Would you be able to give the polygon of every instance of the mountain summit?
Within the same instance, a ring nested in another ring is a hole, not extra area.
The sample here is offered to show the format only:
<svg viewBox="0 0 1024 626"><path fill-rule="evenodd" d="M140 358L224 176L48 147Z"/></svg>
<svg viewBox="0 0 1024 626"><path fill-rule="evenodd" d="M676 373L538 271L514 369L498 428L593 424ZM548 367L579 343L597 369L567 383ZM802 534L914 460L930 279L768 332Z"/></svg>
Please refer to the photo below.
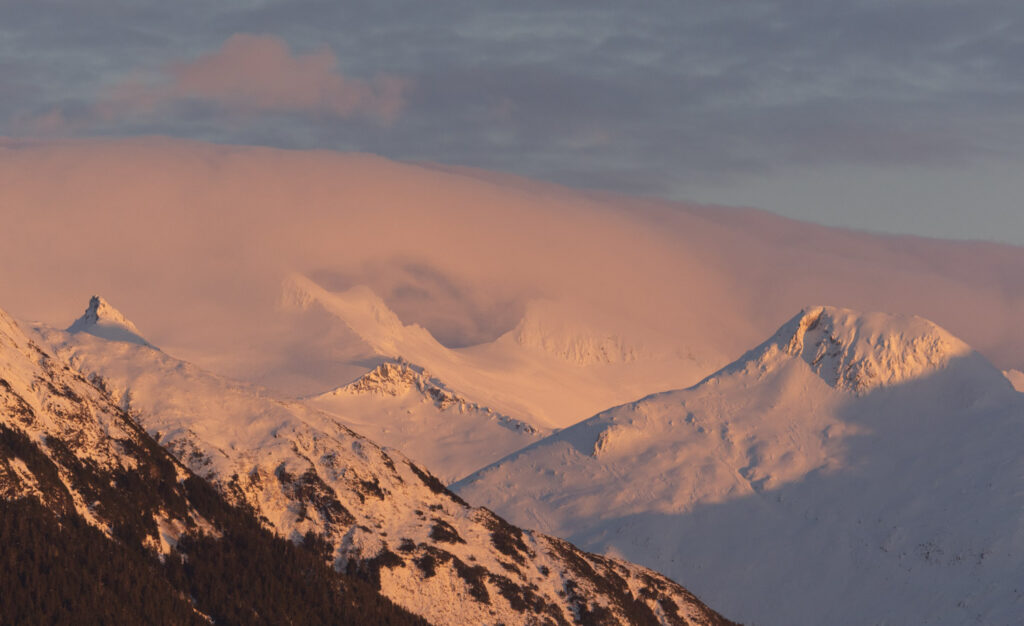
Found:
<svg viewBox="0 0 1024 626"><path fill-rule="evenodd" d="M67 328L68 333L86 333L109 340L150 345L141 335L138 329L126 316L100 296L94 294L91 298L85 313Z"/></svg>
<svg viewBox="0 0 1024 626"><path fill-rule="evenodd" d="M453 389L421 367L400 360L385 362L349 384L309 399L310 405L338 416L343 423L380 444L397 448L427 467L446 483L463 477L475 470L538 440L550 432L536 427L473 401Z"/></svg>
<svg viewBox="0 0 1024 626"><path fill-rule="evenodd" d="M768 340L716 375L730 374L753 367L765 371L773 370L780 362L792 357L800 358L832 388L862 393L916 379L943 368L956 358L969 356L973 351L967 344L933 323L917 316L902 316L879 313L864 313L837 307L815 306L806 308L786 323Z"/></svg>

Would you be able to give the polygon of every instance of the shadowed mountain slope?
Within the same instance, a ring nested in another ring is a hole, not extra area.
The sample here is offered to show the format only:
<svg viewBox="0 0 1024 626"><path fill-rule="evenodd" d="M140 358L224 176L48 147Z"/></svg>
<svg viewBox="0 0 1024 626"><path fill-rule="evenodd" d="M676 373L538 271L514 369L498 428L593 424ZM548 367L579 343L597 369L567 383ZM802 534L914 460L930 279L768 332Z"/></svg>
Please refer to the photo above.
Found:
<svg viewBox="0 0 1024 626"><path fill-rule="evenodd" d="M530 446L454 485L460 495L483 503L516 522L565 536L592 550L608 551L691 582L700 594L746 622L761 624L966 623L1012 623L1021 612L1024 548L1024 403L997 368L952 335L922 318L860 313L831 307L812 307L798 314L767 341L690 389L656 394L604 412Z"/></svg>

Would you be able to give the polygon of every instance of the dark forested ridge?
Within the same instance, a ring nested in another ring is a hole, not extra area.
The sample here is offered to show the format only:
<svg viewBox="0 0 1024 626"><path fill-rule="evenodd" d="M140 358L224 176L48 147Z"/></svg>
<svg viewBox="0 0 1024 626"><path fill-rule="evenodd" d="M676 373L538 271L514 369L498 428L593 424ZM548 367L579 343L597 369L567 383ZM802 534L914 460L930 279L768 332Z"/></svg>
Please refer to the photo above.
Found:
<svg viewBox="0 0 1024 626"><path fill-rule="evenodd" d="M34 499L25 498L15 501L0 500L0 594L0 624L66 624L79 623L136 624L151 623L174 624L202 624L206 621L195 612L188 599L170 583L157 559L112 540L76 515L59 517Z"/></svg>
<svg viewBox="0 0 1024 626"><path fill-rule="evenodd" d="M426 624L396 606L363 581L340 574L325 564L318 553L274 536L240 514L225 525L221 539L201 534L187 534L162 562L151 551L109 538L75 514L59 517L33 498L0 502L0 624L208 624L207 616L219 624Z"/></svg>
<svg viewBox="0 0 1024 626"><path fill-rule="evenodd" d="M0 624L295 624L426 624L424 620L401 609L366 581L334 570L325 557L331 552L318 537L312 535L299 545L282 539L263 527L252 512L229 504L210 483L186 471L141 429L130 428L131 438L116 443L133 466L103 467L63 439L47 436L39 444L6 414L0 414L9 424L0 423ZM175 521L185 528L168 554L158 555L159 535L157 517ZM101 521L109 534L84 519L75 508L73 493L89 502L90 515ZM18 416L20 423L31 425L36 417L30 412ZM12 398L14 391L4 388L3 395Z"/></svg>
<svg viewBox="0 0 1024 626"><path fill-rule="evenodd" d="M396 606L367 583L331 569L311 540L298 545L272 535L247 513L220 502L206 509L217 523L219 538L193 530L181 537L175 549L161 559L150 549L107 537L75 513L60 515L32 497L0 502L0 624L60 623L65 624L202 624L210 618L217 624L421 624L427 623ZM202 491L204 497L217 499L217 493L197 479L191 479L190 491Z"/></svg>

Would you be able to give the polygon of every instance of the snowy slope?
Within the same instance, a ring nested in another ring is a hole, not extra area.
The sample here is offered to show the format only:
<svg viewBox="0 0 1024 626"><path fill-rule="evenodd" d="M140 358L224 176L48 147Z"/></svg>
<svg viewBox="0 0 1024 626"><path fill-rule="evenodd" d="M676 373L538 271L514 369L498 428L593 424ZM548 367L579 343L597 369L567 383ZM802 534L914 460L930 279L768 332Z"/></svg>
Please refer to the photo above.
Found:
<svg viewBox="0 0 1024 626"><path fill-rule="evenodd" d="M189 468L212 481L228 496L251 507L280 534L296 539L313 530L333 545L336 567L355 570L379 582L383 594L434 623L556 623L649 620L660 624L682 619L695 624L725 623L677 584L647 569L582 552L558 539L512 527L488 511L470 507L427 472L396 451L387 451L346 427L332 415L301 403L276 401L255 388L212 375L145 344L104 339L86 331L87 322L73 324L74 333L38 328L37 332L78 370L102 374L122 405Z"/></svg>
<svg viewBox="0 0 1024 626"><path fill-rule="evenodd" d="M517 325L492 341L458 349L447 348L435 339L428 330L417 324L404 324L379 296L363 285L340 292L329 291L305 276L293 275L284 283L285 303L302 312L327 312L358 337L364 349L358 362L371 360L406 361L426 369L466 398L542 430L567 426L599 410L655 390L697 380L704 374L708 364L690 353L663 349L663 343L634 327L631 340L614 332L615 320L594 319L564 305L540 301L531 303ZM400 425L391 421L381 427L396 430Z"/></svg>
<svg viewBox="0 0 1024 626"><path fill-rule="evenodd" d="M1024 403L998 370L953 335L921 318L858 313L843 309L815 306L800 313L763 344L692 388L658 394L599 414L512 455L453 486L460 495L487 505L517 523L570 538L591 550L607 551L692 582L696 591L742 621L754 624L1016 623L1024 607L1024 455Z"/></svg>
<svg viewBox="0 0 1024 626"><path fill-rule="evenodd" d="M351 383L307 400L308 404L331 413L347 426L382 445L398 449L415 461L427 467L447 484L538 440L548 433L479 405L452 391L422 368L403 361L383 363Z"/></svg>

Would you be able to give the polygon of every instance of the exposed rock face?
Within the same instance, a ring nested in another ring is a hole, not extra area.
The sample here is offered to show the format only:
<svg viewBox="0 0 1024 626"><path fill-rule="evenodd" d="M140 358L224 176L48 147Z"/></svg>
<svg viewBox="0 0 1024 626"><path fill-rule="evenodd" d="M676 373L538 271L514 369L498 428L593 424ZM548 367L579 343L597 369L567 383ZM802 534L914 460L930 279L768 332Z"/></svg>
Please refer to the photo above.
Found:
<svg viewBox="0 0 1024 626"><path fill-rule="evenodd" d="M110 340L150 345L141 335L136 326L123 314L100 296L93 296L84 314L79 318L66 330L70 333L83 333L90 334Z"/></svg>
<svg viewBox="0 0 1024 626"><path fill-rule="evenodd" d="M969 346L943 329L925 319L914 316L899 316L877 313L862 313L843 308L818 306L807 308L784 325L769 339L722 372L728 373L751 365L767 370L775 367L787 357L801 357L829 386L861 393L919 378L944 367L953 359L972 354Z"/></svg>
<svg viewBox="0 0 1024 626"><path fill-rule="evenodd" d="M508 429L536 435L539 431L535 427L522 421L496 413L491 409L469 400L448 388L424 369L399 359L395 361L382 363L353 382L322 395L321 400L344 395L379 395L400 396L410 392L417 393L443 411L453 409L460 412L477 411L493 417L500 424Z"/></svg>

